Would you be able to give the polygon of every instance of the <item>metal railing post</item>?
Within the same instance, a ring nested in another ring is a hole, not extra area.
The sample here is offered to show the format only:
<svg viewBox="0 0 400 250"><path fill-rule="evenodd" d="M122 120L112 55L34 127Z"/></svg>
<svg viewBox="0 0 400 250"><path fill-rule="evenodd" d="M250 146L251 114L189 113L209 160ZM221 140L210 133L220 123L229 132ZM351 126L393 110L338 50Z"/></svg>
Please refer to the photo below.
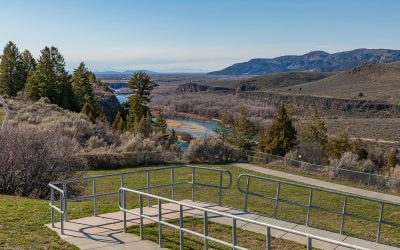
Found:
<svg viewBox="0 0 400 250"><path fill-rule="evenodd" d="M266 249L269 250L271 249L271 231L270 227L266 226Z"/></svg>
<svg viewBox="0 0 400 250"><path fill-rule="evenodd" d="M97 201L96 186L96 179L93 179L92 185L93 195L93 215L96 216L97 216Z"/></svg>
<svg viewBox="0 0 400 250"><path fill-rule="evenodd" d="M65 181L63 183L64 199L64 219L65 221L69 220L67 218L67 198L68 200L67 185Z"/></svg>
<svg viewBox="0 0 400 250"><path fill-rule="evenodd" d="M307 237L307 250L312 250L312 238L311 237Z"/></svg>
<svg viewBox="0 0 400 250"><path fill-rule="evenodd" d="M379 216L378 226L377 231L376 242L378 243L380 242L381 234L381 226L383 218L384 206L384 202L381 203L381 204Z"/></svg>
<svg viewBox="0 0 400 250"><path fill-rule="evenodd" d="M151 194L150 193L150 171L145 172L147 173L147 193ZM149 196L148 197L148 207L151 207L151 200Z"/></svg>
<svg viewBox="0 0 400 250"><path fill-rule="evenodd" d="M180 209L179 207L179 229L180 227L179 236L180 246L180 250L184 250L184 232L182 231L183 225L183 206L181 205L179 205Z"/></svg>
<svg viewBox="0 0 400 250"><path fill-rule="evenodd" d="M195 168L192 167L192 201L195 201Z"/></svg>
<svg viewBox="0 0 400 250"><path fill-rule="evenodd" d="M232 242L233 248L231 249L235 250L235 246L237 245L237 229L236 231L237 227L236 229L237 225L236 218L233 218L232 233Z"/></svg>
<svg viewBox="0 0 400 250"><path fill-rule="evenodd" d="M64 221L63 210L64 212L63 207L63 203L64 197L63 193L60 193L60 211L61 209L60 216L61 232L62 236L64 233Z"/></svg>
<svg viewBox="0 0 400 250"><path fill-rule="evenodd" d="M123 190L123 195L122 199L123 199L122 203L123 207L123 225L124 229L123 230L125 234L127 231L127 222L126 207L126 193L124 188Z"/></svg>
<svg viewBox="0 0 400 250"><path fill-rule="evenodd" d="M206 211L204 211L204 249L207 250L208 250L208 237L207 239L208 235L208 212Z"/></svg>
<svg viewBox="0 0 400 250"><path fill-rule="evenodd" d="M55 227L54 222L54 206L53 208L54 204L54 190L51 186L51 204L50 202L51 206L51 220L52 228L54 228Z"/></svg>
<svg viewBox="0 0 400 250"><path fill-rule="evenodd" d="M174 168L171 168L171 194L172 200L175 200L175 176L174 178L175 174Z"/></svg>
<svg viewBox="0 0 400 250"><path fill-rule="evenodd" d="M139 202L140 210L139 208L140 218L140 239L143 240L144 238L143 221L143 198L142 194L139 194Z"/></svg>
<svg viewBox="0 0 400 250"><path fill-rule="evenodd" d="M340 229L340 234L343 234L345 220L347 205L347 195L344 196L344 200L342 214Z"/></svg>
<svg viewBox="0 0 400 250"><path fill-rule="evenodd" d="M159 230L158 234L159 238L159 247L162 248L162 222L161 224L162 220L162 206L161 201L162 200L158 199L158 214Z"/></svg>
<svg viewBox="0 0 400 250"><path fill-rule="evenodd" d="M309 226L309 222L311 214L312 203L313 189L310 189L309 194L308 205L307 210L306 225L307 226Z"/></svg>
<svg viewBox="0 0 400 250"><path fill-rule="evenodd" d="M274 218L277 219L278 217L278 209L279 203L280 187L280 182L278 182L276 192L276 199L275 197L276 201L274 211Z"/></svg>
<svg viewBox="0 0 400 250"><path fill-rule="evenodd" d="M251 177L247 176L246 186L245 201L245 210L247 213L248 209L248 200L249 192L250 182L250 178Z"/></svg>
<svg viewBox="0 0 400 250"><path fill-rule="evenodd" d="M222 206L222 190L223 178L222 171L220 171L219 180L219 200L218 202L219 206Z"/></svg>

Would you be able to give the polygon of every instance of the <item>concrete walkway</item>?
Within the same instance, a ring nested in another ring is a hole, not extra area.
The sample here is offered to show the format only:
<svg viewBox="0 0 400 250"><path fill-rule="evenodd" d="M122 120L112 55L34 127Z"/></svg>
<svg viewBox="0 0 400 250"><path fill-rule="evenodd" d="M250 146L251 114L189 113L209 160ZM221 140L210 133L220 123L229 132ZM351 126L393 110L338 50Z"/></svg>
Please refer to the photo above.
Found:
<svg viewBox="0 0 400 250"><path fill-rule="evenodd" d="M265 174L286 179L311 185L325 188L343 192L349 193L361 196L383 200L391 202L400 203L400 196L398 196L376 192L358 188L347 186L325 181L284 172L270 169L246 163L235 163L233 165L244 169Z"/></svg>
<svg viewBox="0 0 400 250"><path fill-rule="evenodd" d="M123 229L122 212L116 212L92 217L88 217L69 221L65 223L65 235L60 235L60 223L56 223L56 228L52 228L50 224L46 225L51 229L57 232L63 240L75 245L81 249L135 249L148 250L159 249L158 244L146 240L140 241L139 237L132 234L123 233ZM245 218L259 221L320 236L364 247L370 249L394 250L399 248L392 247L339 234L274 219L256 214L251 213L226 207L223 207L208 203L194 202L184 199L184 203L221 211ZM162 204L162 220L179 219L179 206L171 203ZM272 229L271 233L273 237L297 242L305 245L308 240L304 237L281 231ZM265 228L257 225L242 222L238 220L237 223L238 228L265 235ZM232 225L232 219L209 213L209 220L218 223L226 225ZM192 209L184 206L184 217L192 217L203 218L203 211ZM321 249L346 249L337 247L339 246L319 241L313 241L313 247ZM139 219L137 215L127 214L128 226L139 225ZM158 216L158 208L154 206L149 208L144 208L144 214L151 216ZM148 224L153 222L145 219L143 223ZM138 208L133 210L138 213Z"/></svg>

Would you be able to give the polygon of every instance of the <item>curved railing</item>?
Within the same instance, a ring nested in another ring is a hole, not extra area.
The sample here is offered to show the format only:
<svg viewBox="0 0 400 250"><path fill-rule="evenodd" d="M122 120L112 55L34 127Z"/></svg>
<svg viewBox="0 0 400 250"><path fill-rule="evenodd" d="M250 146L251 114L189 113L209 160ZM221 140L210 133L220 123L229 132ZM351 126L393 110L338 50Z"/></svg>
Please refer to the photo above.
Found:
<svg viewBox="0 0 400 250"><path fill-rule="evenodd" d="M0 94L0 103L2 104L4 111L5 114L4 115L1 127L1 129L5 129L7 125L9 116L9 110L7 105L3 98L2 98Z"/></svg>
<svg viewBox="0 0 400 250"><path fill-rule="evenodd" d="M296 206L302 207L307 209L307 213L304 224L310 227L311 211L313 209L335 214L340 215L341 219L340 228L339 230L340 234L345 234L344 231L345 221L346 217L350 217L370 222L377 223L376 242L380 243L382 225L392 226L400 230L400 224L395 222L384 220L385 207L390 206L396 207L400 213L400 204L356 195L351 194L307 185L284 181L248 174L240 174L237 181L238 190L245 195L244 203L244 209L248 212L248 199L250 195L253 196L275 201L275 204L273 216L275 219L279 219L279 203L285 203ZM349 209L348 200L350 198L355 198L374 203L379 207L379 215L378 219L363 215L359 215L348 211L352 211L351 206ZM336 194L343 199L342 210L337 210L329 208L323 207L321 205L313 204L313 191L320 191L332 194ZM308 203L306 204L293 200L281 198L281 191L282 185L302 188L308 191ZM271 183L275 185L275 190L273 190L276 195L272 196L265 195L259 192L252 191L251 184L254 179ZM245 189L242 189L242 180L245 179Z"/></svg>
<svg viewBox="0 0 400 250"><path fill-rule="evenodd" d="M213 168L197 166L184 165L182 166L175 166L152 168L128 172L88 177L77 178L65 180L54 181L49 184L51 191L52 225L54 225L54 209L60 212L61 214L62 221L67 220L68 202L71 201L80 201L89 199L93 199L93 215L97 217L97 198L107 196L116 196L118 193L118 189L125 186L125 178L134 175L144 173L146 174L146 186L136 189L150 193L153 189L169 187L171 188L171 198L175 200L175 187L179 185L191 185L191 197L193 201L196 199L196 187L204 187L216 189L219 191L218 198L218 204L222 205L222 190L229 189L232 185L232 175L230 171L218 168ZM68 194L68 184L78 182L91 182L92 186L92 195L80 196L71 198ZM97 180L102 179L109 178L112 177L120 177L120 186L112 192L102 193L97 193L98 187ZM201 170L208 171L211 173L217 173L219 178L218 185L203 183L196 179L196 172ZM155 173L166 170L170 170L170 182L165 184L156 185L152 185L151 179L152 173ZM191 181L175 181L175 171L178 169L191 169ZM60 209L56 208L54 205L54 190L60 192ZM224 175L227 175L228 181L224 184ZM151 206L151 201L149 197L148 202L148 206Z"/></svg>
<svg viewBox="0 0 400 250"><path fill-rule="evenodd" d="M271 249L271 229L278 230L297 235L307 238L307 249L312 249L313 240L317 240L343 247L350 249L367 249L359 246L331 239L279 226L250 219L226 213L216 210L198 206L174 200L132 189L121 187L119 190L119 196L118 205L120 209L124 214L124 231L126 232L127 221L126 216L127 213L139 216L140 232L140 239L144 240L144 224L143 219L151 220L159 224L158 233L159 245L161 249L163 246L163 226L167 226L180 231L180 249L184 249L184 233L188 233L203 239L204 243L204 249L209 249L208 241L212 241L234 249L244 250L245 248L239 246L237 242L237 221L241 221L247 223L261 226L265 228L266 236L266 243L265 247L260 247L260 249L264 248L268 250ZM232 241L228 242L211 236L208 233L208 228L209 214L210 214L232 219ZM193 209L203 212L204 228L204 232L202 233L185 228L183 222L183 207L187 207ZM172 224L162 219L162 202L166 202L179 205L179 225ZM143 213L143 197L157 199L158 214L155 216L150 216ZM126 208L126 193L133 193L139 196L139 213Z"/></svg>

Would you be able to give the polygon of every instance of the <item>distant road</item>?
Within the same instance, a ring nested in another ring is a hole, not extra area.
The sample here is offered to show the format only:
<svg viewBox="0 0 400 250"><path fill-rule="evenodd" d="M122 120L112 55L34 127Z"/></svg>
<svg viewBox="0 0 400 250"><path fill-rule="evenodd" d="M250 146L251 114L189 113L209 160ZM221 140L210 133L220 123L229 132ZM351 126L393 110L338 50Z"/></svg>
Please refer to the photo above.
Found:
<svg viewBox="0 0 400 250"><path fill-rule="evenodd" d="M400 144L400 141L396 140L398 141L384 140L378 139L366 138L362 138L350 137L351 140L355 140L359 139L363 141L375 142L379 143L392 144Z"/></svg>

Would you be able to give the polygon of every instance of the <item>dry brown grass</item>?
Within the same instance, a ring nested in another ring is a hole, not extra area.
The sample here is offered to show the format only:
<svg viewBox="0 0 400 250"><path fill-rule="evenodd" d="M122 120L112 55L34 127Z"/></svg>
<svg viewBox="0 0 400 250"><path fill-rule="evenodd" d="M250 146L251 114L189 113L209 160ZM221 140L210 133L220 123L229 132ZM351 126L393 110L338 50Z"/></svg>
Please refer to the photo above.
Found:
<svg viewBox="0 0 400 250"><path fill-rule="evenodd" d="M286 88L277 89L277 93L308 95L346 99L372 100L377 101L388 102L394 104L400 104L400 68L398 63L384 64L376 64L368 63L359 66L350 71L341 73L321 80L292 86L291 92Z"/></svg>

